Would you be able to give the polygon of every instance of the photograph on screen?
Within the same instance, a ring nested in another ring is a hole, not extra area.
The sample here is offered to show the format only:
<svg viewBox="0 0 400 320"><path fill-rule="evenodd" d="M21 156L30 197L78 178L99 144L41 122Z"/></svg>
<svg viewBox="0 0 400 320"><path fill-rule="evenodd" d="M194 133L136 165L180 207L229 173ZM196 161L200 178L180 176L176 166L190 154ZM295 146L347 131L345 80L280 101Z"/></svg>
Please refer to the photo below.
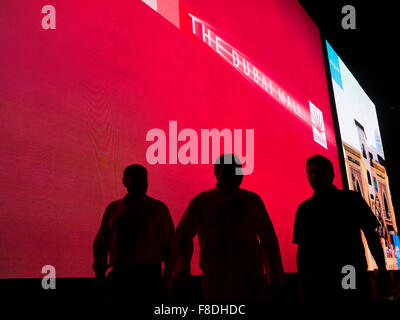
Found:
<svg viewBox="0 0 400 320"><path fill-rule="evenodd" d="M398 270L400 261L399 250L398 232L390 190L389 180L385 165L385 158L375 105L337 54L326 40L328 57L340 132L343 146L343 152L347 178L350 189L359 192L373 211L380 225L378 231L384 251L388 270ZM363 242L365 247L369 270L375 269L376 265L363 236Z"/></svg>

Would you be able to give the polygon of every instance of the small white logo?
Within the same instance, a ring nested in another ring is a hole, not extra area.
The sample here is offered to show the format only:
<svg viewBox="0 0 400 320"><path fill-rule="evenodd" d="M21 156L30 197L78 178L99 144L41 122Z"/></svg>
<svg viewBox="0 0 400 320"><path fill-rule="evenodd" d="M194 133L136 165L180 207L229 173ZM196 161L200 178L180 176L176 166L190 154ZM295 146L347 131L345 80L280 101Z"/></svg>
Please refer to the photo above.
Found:
<svg viewBox="0 0 400 320"><path fill-rule="evenodd" d="M322 111L315 106L310 100L309 102L311 119L313 132L314 140L316 142L322 146L327 149L326 133L325 130L324 124L323 115Z"/></svg>

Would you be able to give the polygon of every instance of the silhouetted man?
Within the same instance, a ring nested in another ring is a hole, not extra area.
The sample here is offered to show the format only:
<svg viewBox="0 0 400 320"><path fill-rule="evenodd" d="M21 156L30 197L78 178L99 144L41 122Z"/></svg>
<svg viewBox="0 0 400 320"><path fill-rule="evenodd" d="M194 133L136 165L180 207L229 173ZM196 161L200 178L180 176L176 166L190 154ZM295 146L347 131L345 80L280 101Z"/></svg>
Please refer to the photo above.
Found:
<svg viewBox="0 0 400 320"><path fill-rule="evenodd" d="M300 281L302 298L306 300L322 299L326 300L346 298L366 298L368 289L367 266L360 229L364 232L370 249L380 270L385 270L385 259L381 244L375 230L379 225L374 215L363 198L356 191L339 190L333 185L334 173L332 162L319 154L307 159L306 170L309 182L314 191L313 196L298 207L295 220L293 242L298 244L297 257L297 264ZM347 265L353 266L355 270L355 290L352 284L352 278L350 269L341 270Z"/></svg>
<svg viewBox="0 0 400 320"><path fill-rule="evenodd" d="M107 287L112 301L123 301L128 300L133 302L139 300L155 301L161 298L162 261L164 265L164 275L168 276L170 272L170 262L169 258L171 242L174 234L174 228L168 208L165 204L146 195L148 186L147 171L143 166L136 164L128 166L124 171L123 178L123 184L127 189L128 193L123 199L113 202L107 206L101 225L93 245L94 261L94 268L97 282L100 286L104 284L106 270L109 266L113 267L107 276Z"/></svg>
<svg viewBox="0 0 400 320"><path fill-rule="evenodd" d="M284 276L278 242L273 227L261 198L255 193L239 188L243 178L242 173L242 167L237 157L231 154L227 154L220 157L216 162L214 169L214 173L217 179L217 187L201 193L192 199L179 224L176 231L176 273L174 278L179 282L190 274L190 263L193 251L193 237L198 234L200 249L200 265L203 275L202 279L204 298L216 300L261 299L266 298L267 292L263 264L266 268L269 282L272 288L280 286L284 281Z"/></svg>

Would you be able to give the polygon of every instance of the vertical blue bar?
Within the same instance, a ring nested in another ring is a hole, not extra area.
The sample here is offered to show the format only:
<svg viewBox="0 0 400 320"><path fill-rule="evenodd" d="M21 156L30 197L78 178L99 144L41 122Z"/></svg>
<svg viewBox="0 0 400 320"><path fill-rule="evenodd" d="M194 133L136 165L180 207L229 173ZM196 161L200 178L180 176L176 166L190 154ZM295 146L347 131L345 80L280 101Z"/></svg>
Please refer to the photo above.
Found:
<svg viewBox="0 0 400 320"><path fill-rule="evenodd" d="M336 53L327 41L326 40L327 51L328 55L329 63L332 79L343 89L343 87L340 69L338 56Z"/></svg>
<svg viewBox="0 0 400 320"><path fill-rule="evenodd" d="M395 253L397 259L397 263L400 270L400 243L399 236L397 235L392 234L393 241L394 245Z"/></svg>

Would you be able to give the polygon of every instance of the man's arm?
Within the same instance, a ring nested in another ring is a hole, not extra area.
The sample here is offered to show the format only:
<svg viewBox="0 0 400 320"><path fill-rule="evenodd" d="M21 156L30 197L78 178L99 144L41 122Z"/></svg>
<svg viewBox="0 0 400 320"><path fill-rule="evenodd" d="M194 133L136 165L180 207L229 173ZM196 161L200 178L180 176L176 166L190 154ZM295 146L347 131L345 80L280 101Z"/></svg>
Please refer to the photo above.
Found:
<svg viewBox="0 0 400 320"><path fill-rule="evenodd" d="M303 228L303 216L301 208L301 206L300 205L297 209L295 217L293 233L293 243L298 245L297 250L297 265L298 275L302 275L306 269L304 263L304 249L302 235L304 231Z"/></svg>
<svg viewBox="0 0 400 320"><path fill-rule="evenodd" d="M256 225L258 229L257 233L259 237L263 252L265 268L267 272L267 277L269 284L283 284L285 281L285 279L280 252L278 240L275 233L274 228L268 214L263 202L260 197L259 202L259 210L257 212Z"/></svg>
<svg viewBox="0 0 400 320"><path fill-rule="evenodd" d="M105 276L105 274L108 267L107 262L109 252L110 248L111 236L111 232L109 229L108 220L111 213L111 208L112 207L108 206L105 211L101 224L100 228L95 238L93 245L93 251L94 259L93 270L94 268L96 278L102 280Z"/></svg>
<svg viewBox="0 0 400 320"><path fill-rule="evenodd" d="M304 249L302 244L298 244L296 260L297 262L297 271L299 275L303 275L305 271L304 262L303 260L304 256Z"/></svg>
<svg viewBox="0 0 400 320"><path fill-rule="evenodd" d="M194 236L198 233L200 224L200 215L201 213L196 198L193 198L188 207L185 211L177 227L175 235L174 248L175 264L174 277L180 277L183 275L190 275L190 265L191 259L193 252L193 240Z"/></svg>
<svg viewBox="0 0 400 320"><path fill-rule="evenodd" d="M365 228L367 229L363 229L363 231L368 243L368 246L374 258L379 270L386 270L386 267L385 258L381 242L380 241L379 237L375 230L371 228Z"/></svg>
<svg viewBox="0 0 400 320"><path fill-rule="evenodd" d="M167 206L164 206L163 212L161 216L160 227L160 233L162 261L164 262L164 277L170 277L172 268L171 263L171 255L172 243L175 231L175 229L169 210Z"/></svg>
<svg viewBox="0 0 400 320"><path fill-rule="evenodd" d="M359 199L361 228L365 236L370 250L374 258L379 270L386 270L386 265L385 258L381 242L375 228L379 227L379 223L368 205L362 197L358 196Z"/></svg>
<svg viewBox="0 0 400 320"><path fill-rule="evenodd" d="M386 270L386 266L385 257L381 242L376 230L379 225L379 223L364 199L360 197L361 198L360 213L362 215L361 219L362 223L361 227L367 240L368 246L374 258L379 270L376 279L378 287L378 290L381 295L386 296L389 294L391 288L390 279L388 274Z"/></svg>
<svg viewBox="0 0 400 320"><path fill-rule="evenodd" d="M307 296L308 280L308 276L307 278L308 272L307 267L305 263L305 253L303 241L303 234L304 230L303 225L303 217L302 206L299 206L296 212L293 233L293 243L297 245L297 254L296 258L297 262L297 270L299 285L298 289L299 296L301 300L305 299Z"/></svg>
<svg viewBox="0 0 400 320"><path fill-rule="evenodd" d="M305 265L304 260L304 246L300 243L299 245L298 243L297 254L297 269L299 285L298 290L299 296L301 300L302 300L306 299L308 295L309 275L307 268Z"/></svg>

